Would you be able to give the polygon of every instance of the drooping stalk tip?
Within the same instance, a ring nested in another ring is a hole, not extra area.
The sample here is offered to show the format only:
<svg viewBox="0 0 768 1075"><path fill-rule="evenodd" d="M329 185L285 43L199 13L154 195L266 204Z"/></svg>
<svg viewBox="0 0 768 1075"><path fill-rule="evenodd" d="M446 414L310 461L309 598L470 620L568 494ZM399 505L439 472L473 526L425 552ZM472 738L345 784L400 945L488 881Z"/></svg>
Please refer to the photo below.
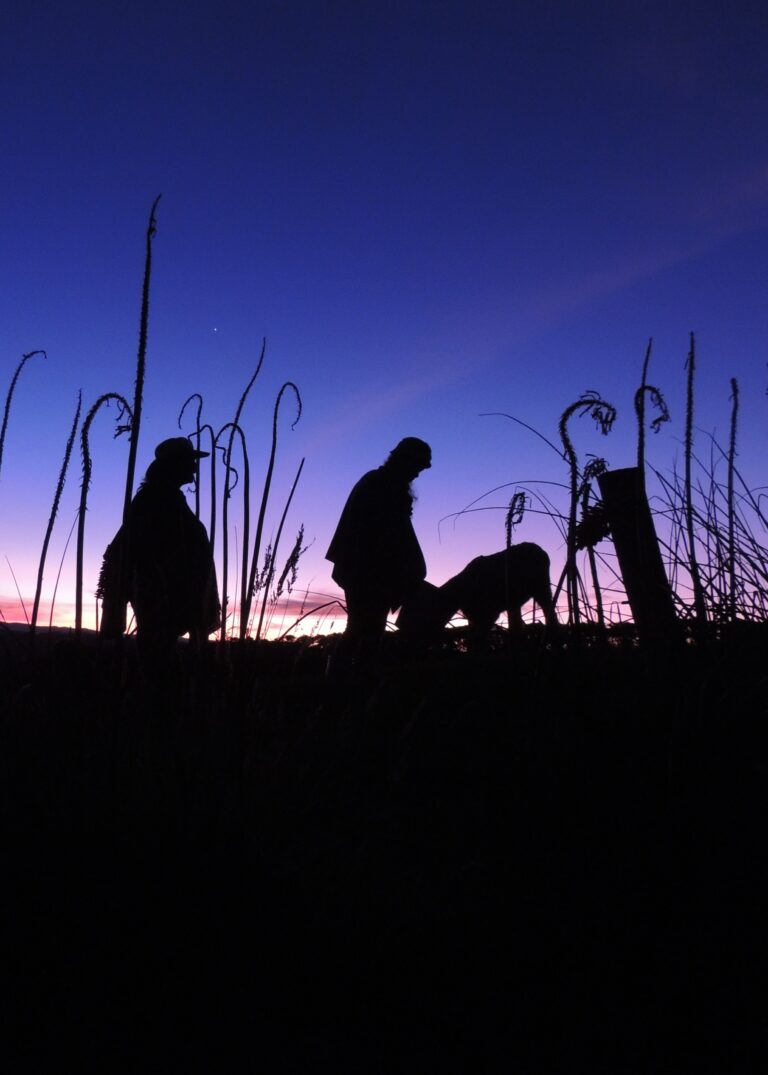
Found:
<svg viewBox="0 0 768 1075"><path fill-rule="evenodd" d="M23 355L13 375L6 398L4 409L2 425L0 428L0 471L2 468L2 464L6 434L9 420L11 405L17 382L22 370L29 359L41 353L46 360L47 358L47 351L39 349L27 353Z"/></svg>
<svg viewBox="0 0 768 1075"><path fill-rule="evenodd" d="M102 405L113 400L118 404L117 424L114 436L116 438L125 433L130 433L133 425L133 413L126 399L118 393L109 392L99 397L88 412L82 426L81 435L82 477L80 503L78 518L76 562L76 636L80 639L82 628L83 564L85 518L87 507L87 497L91 479L92 465L88 439L91 425Z"/></svg>
<svg viewBox="0 0 768 1075"><path fill-rule="evenodd" d="M561 416L558 428L564 451L570 470L570 502L567 538L566 580L570 617L576 627L580 622L578 587L579 582L576 564L576 537L579 469L575 450L567 428L570 418L578 412L582 416L588 414L592 417L603 436L610 432L617 414L616 407L604 400L594 390L590 390L565 409Z"/></svg>

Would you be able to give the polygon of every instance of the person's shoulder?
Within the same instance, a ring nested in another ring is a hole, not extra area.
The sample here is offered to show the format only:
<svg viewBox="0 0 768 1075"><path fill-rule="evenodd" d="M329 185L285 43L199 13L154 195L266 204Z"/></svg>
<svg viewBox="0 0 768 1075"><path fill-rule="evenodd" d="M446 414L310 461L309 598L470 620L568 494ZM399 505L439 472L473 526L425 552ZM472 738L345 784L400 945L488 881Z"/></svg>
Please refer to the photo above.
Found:
<svg viewBox="0 0 768 1075"><path fill-rule="evenodd" d="M350 498L355 498L373 491L377 489L381 483L381 478L379 474L379 468L367 472L356 482L351 491Z"/></svg>
<svg viewBox="0 0 768 1075"><path fill-rule="evenodd" d="M379 484L384 479L383 468L379 467L371 470L362 475L356 484L355 488Z"/></svg>

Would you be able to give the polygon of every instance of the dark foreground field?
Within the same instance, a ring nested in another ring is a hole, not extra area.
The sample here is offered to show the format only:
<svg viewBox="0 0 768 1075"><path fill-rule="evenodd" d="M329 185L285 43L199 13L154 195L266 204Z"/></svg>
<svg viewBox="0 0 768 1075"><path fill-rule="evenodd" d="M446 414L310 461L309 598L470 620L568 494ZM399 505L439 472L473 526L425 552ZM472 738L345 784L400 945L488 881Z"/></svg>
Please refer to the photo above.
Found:
<svg viewBox="0 0 768 1075"><path fill-rule="evenodd" d="M766 861L768 637L759 632L651 658L630 647L543 650L538 638L481 658L449 652L410 662L390 653L380 683L369 697L330 697L323 684L324 647L285 643L249 648L229 669L212 662L158 699L147 696L130 671L121 686L108 662L63 645L28 672L5 640L1 727L3 927L7 1071L395 1072L719 1073L765 1071Z"/></svg>

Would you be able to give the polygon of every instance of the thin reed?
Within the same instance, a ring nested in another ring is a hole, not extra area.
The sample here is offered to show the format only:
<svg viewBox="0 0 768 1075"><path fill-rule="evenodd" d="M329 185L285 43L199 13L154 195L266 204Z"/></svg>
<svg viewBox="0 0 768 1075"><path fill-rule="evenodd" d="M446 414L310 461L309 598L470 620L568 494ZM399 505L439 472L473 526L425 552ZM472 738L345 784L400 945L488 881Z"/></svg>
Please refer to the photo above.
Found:
<svg viewBox="0 0 768 1075"><path fill-rule="evenodd" d="M40 556L30 629L32 636L35 632L37 623L47 553L65 482L80 416L82 403L82 391L79 391L76 412L66 446L63 460L59 475Z"/></svg>

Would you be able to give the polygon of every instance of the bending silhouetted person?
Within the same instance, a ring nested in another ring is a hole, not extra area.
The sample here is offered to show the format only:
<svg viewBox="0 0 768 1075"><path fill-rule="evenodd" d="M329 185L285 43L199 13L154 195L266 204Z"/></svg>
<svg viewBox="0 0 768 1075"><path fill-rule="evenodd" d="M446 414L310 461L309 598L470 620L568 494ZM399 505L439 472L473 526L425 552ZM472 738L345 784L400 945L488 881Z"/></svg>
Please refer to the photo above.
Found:
<svg viewBox="0 0 768 1075"><path fill-rule="evenodd" d="M161 442L129 509L128 516L105 553L98 593L103 598L102 635L109 638L119 637L125 629L126 603L133 605L137 628L137 641L143 672L150 678L162 677L172 664L177 638L186 633L199 645L219 624L220 612L213 555L205 528L190 509L180 487L195 480L195 461L210 454L195 450L189 441L180 436Z"/></svg>
<svg viewBox="0 0 768 1075"><path fill-rule="evenodd" d="M347 607L347 624L341 648L342 660L355 662L360 672L366 675L372 671L389 612L400 607L410 594L426 577L426 565L411 519L414 496L409 485L421 472L431 466L431 448L423 440L410 437L400 441L382 466L365 474L352 489L326 555L334 564L332 579L344 589Z"/></svg>

